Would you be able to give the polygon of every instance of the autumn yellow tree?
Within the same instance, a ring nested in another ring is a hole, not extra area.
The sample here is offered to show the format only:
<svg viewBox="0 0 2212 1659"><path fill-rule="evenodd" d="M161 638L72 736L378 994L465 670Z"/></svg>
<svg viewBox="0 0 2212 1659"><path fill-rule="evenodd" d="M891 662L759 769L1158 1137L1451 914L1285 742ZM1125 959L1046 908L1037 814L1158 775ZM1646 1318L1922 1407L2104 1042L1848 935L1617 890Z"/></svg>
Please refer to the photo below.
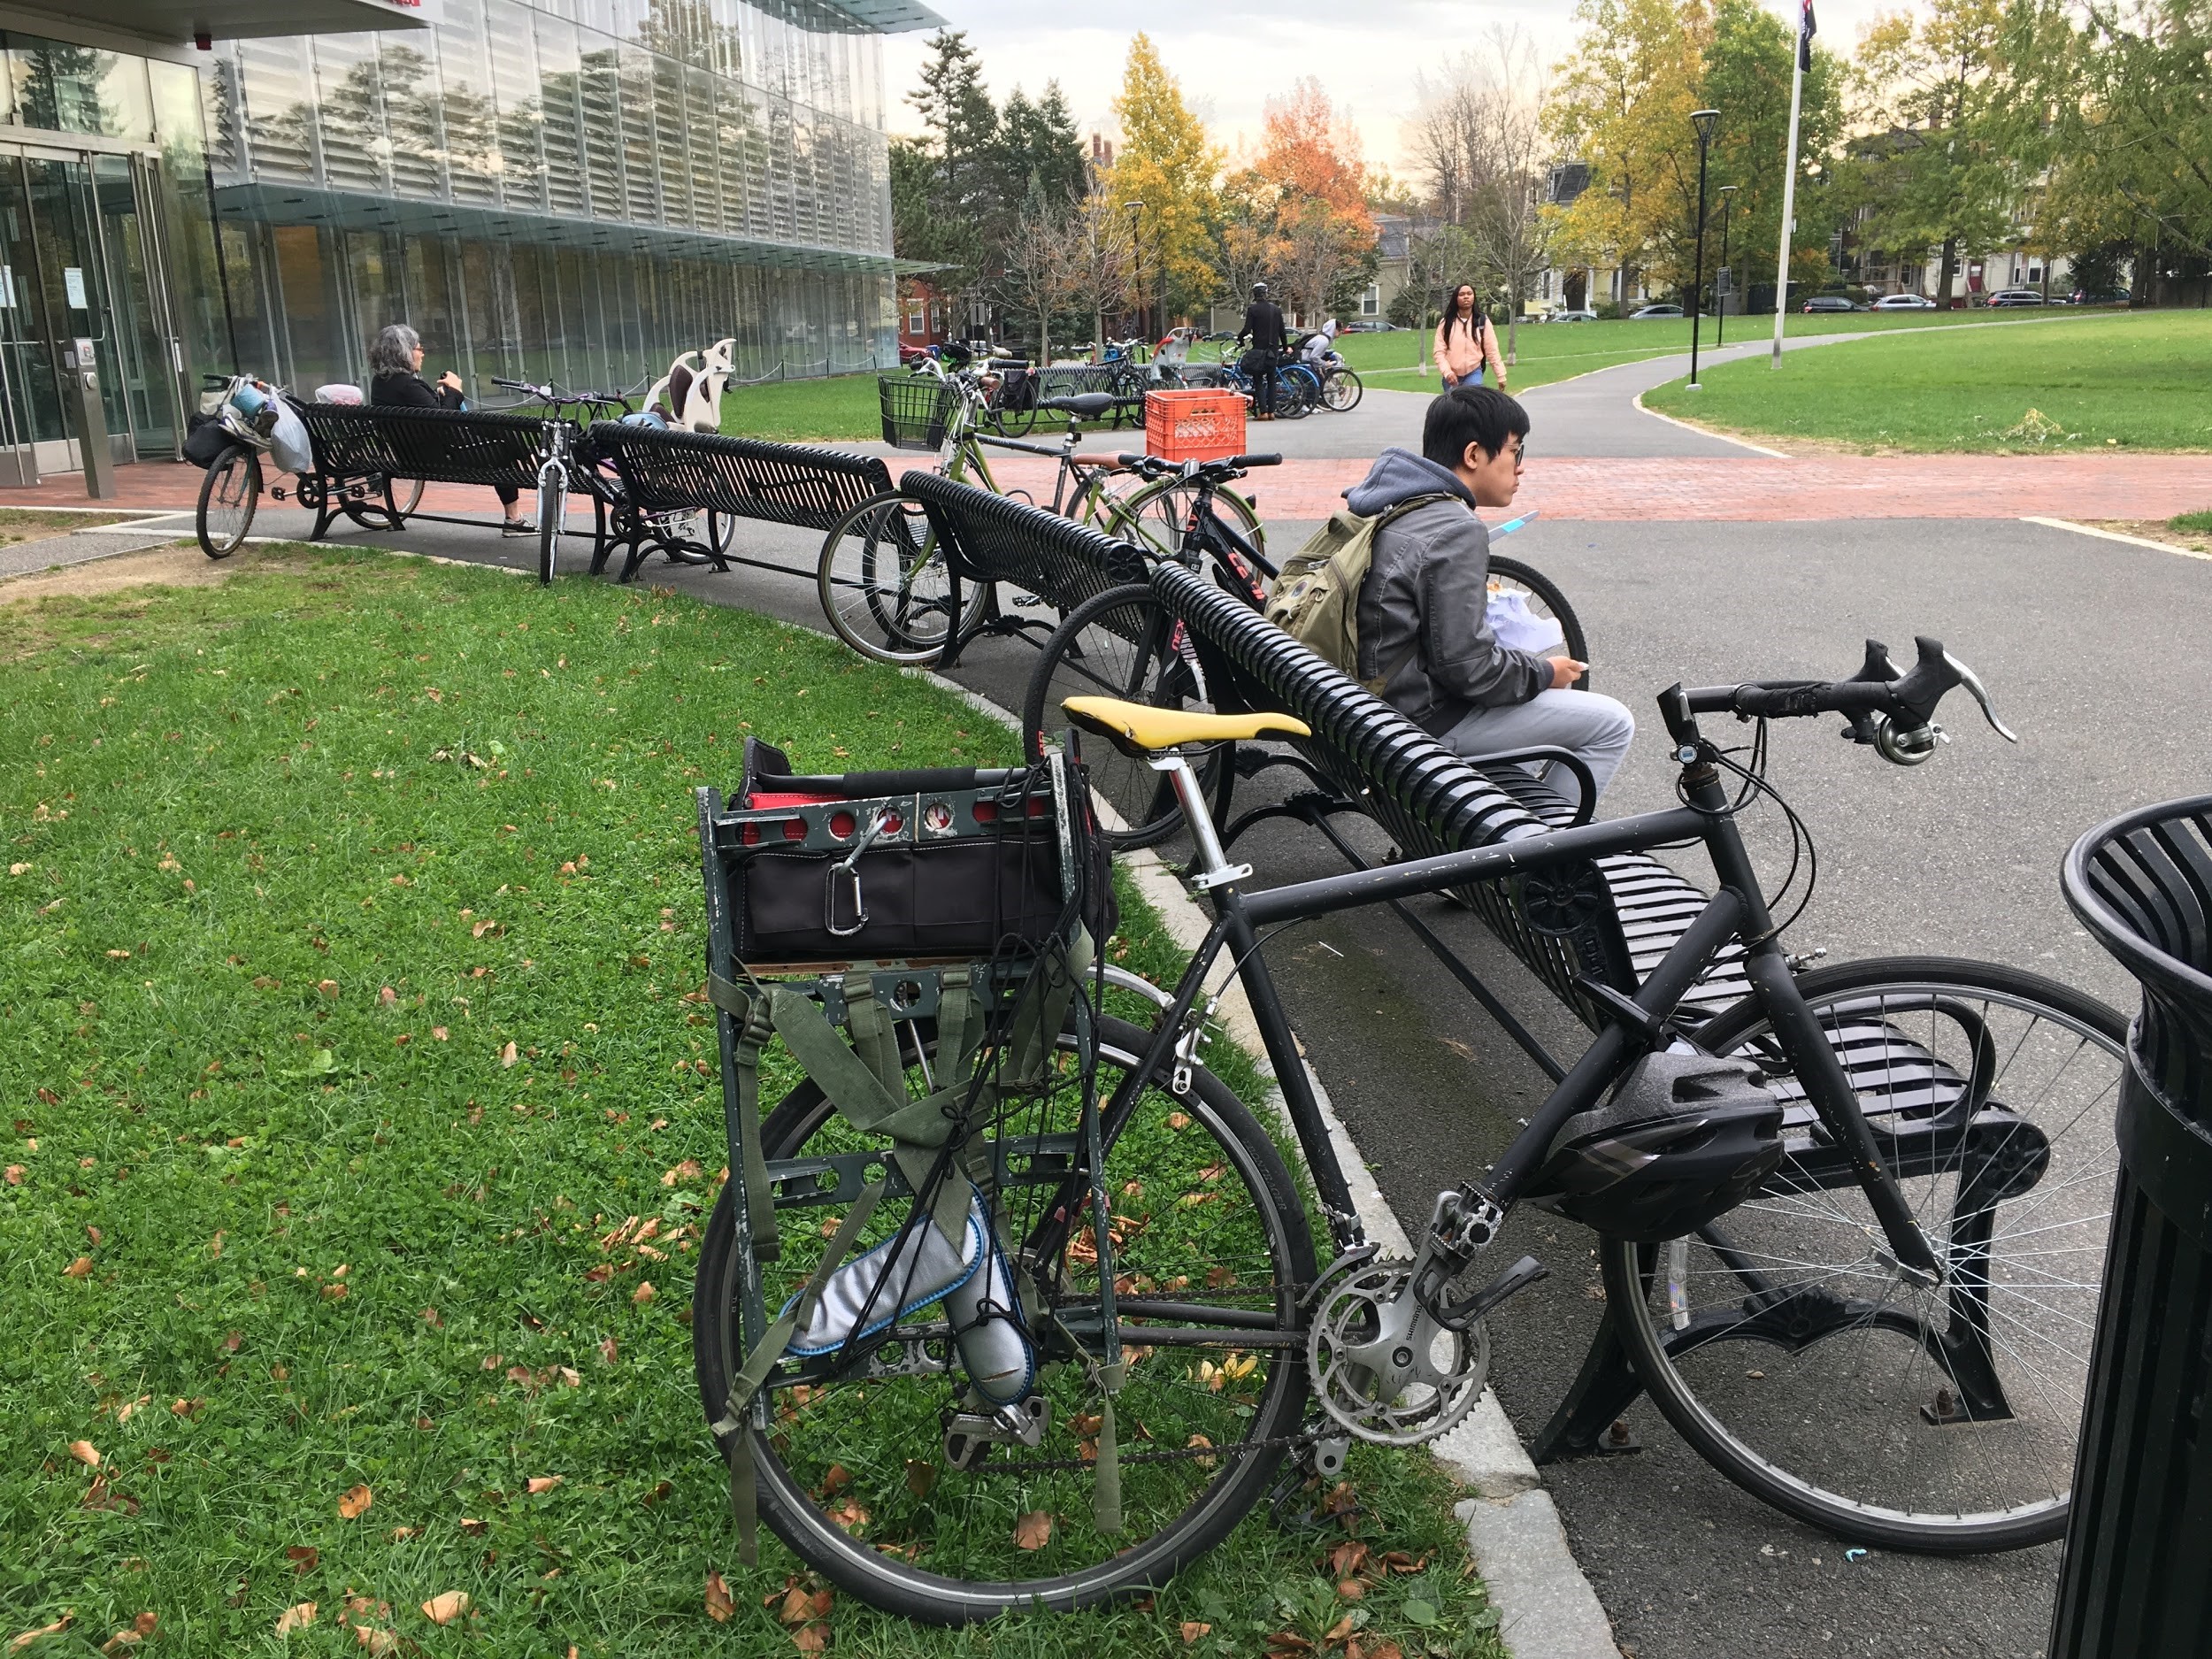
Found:
<svg viewBox="0 0 2212 1659"><path fill-rule="evenodd" d="M1170 310L1201 304L1212 297L1218 281L1211 263L1212 240L1210 232L1221 158L1148 35L1139 32L1131 41L1121 91L1112 106L1121 130L1121 142L1105 184L1108 200L1125 219L1133 203L1144 204L1136 216L1138 253L1148 289L1164 290Z"/></svg>

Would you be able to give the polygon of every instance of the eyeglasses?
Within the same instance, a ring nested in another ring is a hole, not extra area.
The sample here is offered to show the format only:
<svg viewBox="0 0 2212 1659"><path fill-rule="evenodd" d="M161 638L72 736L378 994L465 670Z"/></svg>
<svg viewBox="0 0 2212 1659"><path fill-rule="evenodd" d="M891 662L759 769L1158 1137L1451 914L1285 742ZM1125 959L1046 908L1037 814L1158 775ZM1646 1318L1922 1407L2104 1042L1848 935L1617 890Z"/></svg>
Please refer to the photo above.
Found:
<svg viewBox="0 0 2212 1659"><path fill-rule="evenodd" d="M1517 466L1525 465L1529 458L1529 447L1524 440L1517 444L1513 453Z"/></svg>

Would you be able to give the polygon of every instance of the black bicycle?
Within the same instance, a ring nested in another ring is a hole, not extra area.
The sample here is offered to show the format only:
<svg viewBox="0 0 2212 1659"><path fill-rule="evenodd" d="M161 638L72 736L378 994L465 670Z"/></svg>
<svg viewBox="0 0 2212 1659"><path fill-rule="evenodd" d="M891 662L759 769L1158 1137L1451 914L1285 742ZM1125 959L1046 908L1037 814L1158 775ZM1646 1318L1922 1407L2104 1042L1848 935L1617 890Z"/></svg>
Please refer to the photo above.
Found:
<svg viewBox="0 0 2212 1659"><path fill-rule="evenodd" d="M1213 705L1203 668L1181 626L1146 582L1110 588L1069 613L1048 641L1028 683L1022 718L1025 754L1041 755L1062 701L1071 695L1106 695L1164 709L1206 710ZM1226 486L1253 468L1279 465L1278 455L1248 455L1206 462L1178 463L1125 453L1116 457L1121 467L1148 480L1144 489L1126 498L1125 516L1111 529L1156 557L1177 559L1260 610L1279 570L1265 554L1253 507ZM1092 787L1117 820L1105 831L1110 842L1125 849L1157 844L1182 828L1184 814L1164 777L1134 757L1110 752L1090 757ZM1488 579L1494 603L1512 602L1531 622L1556 629L1561 649L1586 662L1589 649L1578 618L1558 586L1525 562L1493 553ZM1266 757L1224 741L1195 763L1216 818L1225 819L1236 781L1266 764Z"/></svg>
<svg viewBox="0 0 2212 1659"><path fill-rule="evenodd" d="M1226 738L1306 732L1286 715L1213 716L1102 699L1072 701L1068 717L1168 779L1198 848L1188 881L1211 902L1215 921L1156 1020L1099 1024L1096 1135L1045 1131L979 1153L1023 1194L1010 1253L1041 1350L1032 1409L988 1413L970 1402L941 1315L886 1320L849 1360L778 1373L733 1432L749 1436L763 1517L800 1557L851 1594L903 1616L954 1624L1034 1605L1077 1608L1156 1584L1222 1539L1291 1461L1280 1493L1340 1468L1350 1440L1411 1445L1451 1430L1483 1392L1490 1355L1484 1316L1544 1272L1532 1257L1499 1270L1485 1255L1516 1206L1534 1202L1596 1230L1611 1326L1643 1386L1688 1440L1728 1477L1787 1513L1860 1543L1945 1553L2010 1548L2057 1537L2066 1514L2116 1162L2111 1115L2125 1058L2124 1022L2093 999L2011 967L1912 956L1797 972L1737 825L1766 783L1761 743L1747 765L1704 735L1701 715L1774 720L1840 712L1861 741L1902 764L1932 752L1939 701L1963 683L2004 733L1977 680L1932 640L1905 676L1878 660L1847 681L1766 681L1660 695L1678 772L1678 807L1256 892L1223 852L1192 753ZM1720 887L1631 997L1593 978L1578 982L1609 1016L1589 1047L1489 1168L1440 1192L1411 1260L1386 1256L1365 1236L1263 953L1282 928L1350 907L1503 882L1530 928L1567 930L1608 856L1701 846ZM772 1111L764 1131L785 1245L751 1294L769 1310L799 1291L861 1182L823 1171L888 1168L890 1156L806 1084ZM1226 958L1249 999L1312 1185L1310 1208L1258 1113L1196 1061ZM738 1202L726 1187L702 1246L694 1336L707 1414L718 1418L740 1358ZM926 1089L937 1032L920 1004L884 1034ZM1748 994L1701 1018L1685 995L1721 962L1740 965ZM1118 1513L1094 1521L1101 1433L1118 1433ZM922 1200L895 1186L872 1215L883 1236Z"/></svg>

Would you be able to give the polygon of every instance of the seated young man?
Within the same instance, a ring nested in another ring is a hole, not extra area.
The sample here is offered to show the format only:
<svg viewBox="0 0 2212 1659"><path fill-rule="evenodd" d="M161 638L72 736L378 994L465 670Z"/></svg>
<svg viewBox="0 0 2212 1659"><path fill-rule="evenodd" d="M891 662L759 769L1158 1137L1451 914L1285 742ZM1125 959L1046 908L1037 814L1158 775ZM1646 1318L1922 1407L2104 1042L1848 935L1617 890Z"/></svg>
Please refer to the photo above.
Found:
<svg viewBox="0 0 2212 1659"><path fill-rule="evenodd" d="M1394 447L1381 452L1366 479L1346 493L1352 511L1371 517L1421 495L1442 497L1406 511L1381 529L1358 603L1359 678L1383 680L1383 698L1456 753L1471 757L1546 744L1565 749L1586 762L1601 794L1617 769L1633 739L1634 721L1626 707L1610 697L1570 688L1588 665L1563 656L1542 657L1501 644L1486 620L1489 533L1474 509L1508 507L1516 495L1529 419L1516 400L1494 388L1463 385L1432 400L1425 416L1421 457Z"/></svg>

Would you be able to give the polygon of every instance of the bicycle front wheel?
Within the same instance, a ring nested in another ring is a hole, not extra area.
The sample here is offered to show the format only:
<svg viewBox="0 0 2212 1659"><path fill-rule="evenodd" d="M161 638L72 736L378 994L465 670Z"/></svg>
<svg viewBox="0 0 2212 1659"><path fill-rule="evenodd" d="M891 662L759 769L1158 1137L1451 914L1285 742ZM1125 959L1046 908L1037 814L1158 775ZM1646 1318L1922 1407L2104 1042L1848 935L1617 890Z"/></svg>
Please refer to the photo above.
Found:
<svg viewBox="0 0 2212 1659"><path fill-rule="evenodd" d="M1025 755L1041 756L1048 735L1064 727L1062 701L1078 695L1107 696L1162 708L1210 710L1201 667L1179 623L1144 584L1132 584L1095 595L1071 612L1046 642L1028 682L1023 711ZM1101 826L1109 845L1125 849L1154 845L1182 828L1184 814L1165 774L1102 741L1094 741L1083 750L1093 794L1116 821ZM1193 764L1216 819L1225 817L1235 775L1233 744L1213 745Z"/></svg>
<svg viewBox="0 0 2212 1659"><path fill-rule="evenodd" d="M2126 1061L2124 1021L2111 1009L2061 984L2002 966L1935 958L1898 958L1846 964L1802 975L1797 985L1856 1089L1861 1108L1943 1272L1930 1285L1899 1267L1845 1156L1825 1134L1763 1010L1747 998L1698 1032L1700 1046L1755 1061L1786 1104L1786 1161L1758 1195L1695 1234L1648 1246L1604 1240L1601 1253L1613 1319L1653 1400L1683 1437L1727 1478L1779 1509L1846 1539L1883 1548L1962 1554L2024 1547L2058 1538L2068 1510L2117 1163L2112 1118Z"/></svg>
<svg viewBox="0 0 2212 1659"><path fill-rule="evenodd" d="M1344 368L1332 370L1325 378L1322 384L1322 402L1326 408L1334 412L1346 412L1357 405L1363 395L1363 383L1356 372Z"/></svg>
<svg viewBox="0 0 2212 1659"><path fill-rule="evenodd" d="M964 592L961 618L953 616L952 578L934 531L919 505L893 493L874 497L853 509L826 536L818 564L818 592L826 618L838 636L859 654L876 661L901 664L927 663L939 657L954 630L973 626L988 599L988 588L978 585Z"/></svg>
<svg viewBox="0 0 2212 1659"><path fill-rule="evenodd" d="M568 480L566 472L557 460L549 460L540 470L537 500L538 519L537 572L541 585L549 585L556 572L559 541L565 518Z"/></svg>
<svg viewBox="0 0 2212 1659"><path fill-rule="evenodd" d="M1118 1294L1124 1299L1125 1379L1115 1398L1124 1530L1103 1534L1092 1517L1101 1396L1070 1342L1092 1346L1101 1327L1096 1253L1081 1233L1050 1271L1057 1329L1041 1333L1037 1391L1048 1409L1038 1445L990 1443L978 1460L949 1458L946 1425L966 1390L945 1336L909 1335L896 1324L867 1361L810 1385L772 1385L771 1429L753 1433L761 1517L798 1556L847 1593L889 1613L938 1624L959 1624L1038 1603L1063 1611L1157 1586L1218 1541L1256 1502L1300 1425L1307 1385L1296 1298L1314 1272L1311 1239L1294 1185L1269 1135L1227 1087L1198 1067L1179 1093L1163 1074L1140 1094L1134 1115L1107 1156ZM726 1185L702 1244L694 1303L695 1360L707 1420L719 1421L739 1365L734 1209ZM881 1146L856 1134L809 1081L785 1099L762 1127L770 1160L837 1156ZM780 1208L781 1259L764 1269L765 1305L772 1310L800 1288L846 1209L834 1202ZM1018 1243L1061 1179L1018 1154L1002 1198ZM1106 1099L1140 1061L1148 1033L1109 1018L1099 1027L1099 1097ZM865 1237L892 1238L911 1198L885 1198ZM1042 1126L1077 1146L1071 1110ZM910 1322L918 1328L943 1313L930 1309Z"/></svg>
<svg viewBox="0 0 2212 1659"><path fill-rule="evenodd" d="M1163 557L1172 557L1179 551L1200 487L1177 476L1148 482L1125 494L1109 494L1102 502L1103 521L1099 526L1111 535L1144 541ZM1224 488L1214 491L1214 511L1264 553L1264 531L1253 503L1239 492ZM1265 585L1263 573L1256 572L1250 575L1262 588Z"/></svg>
<svg viewBox="0 0 2212 1659"><path fill-rule="evenodd" d="M234 445L217 458L205 473L198 499L196 518L196 534L204 553L212 559L226 557L244 542L255 518L262 487L262 477L257 456L242 445Z"/></svg>

